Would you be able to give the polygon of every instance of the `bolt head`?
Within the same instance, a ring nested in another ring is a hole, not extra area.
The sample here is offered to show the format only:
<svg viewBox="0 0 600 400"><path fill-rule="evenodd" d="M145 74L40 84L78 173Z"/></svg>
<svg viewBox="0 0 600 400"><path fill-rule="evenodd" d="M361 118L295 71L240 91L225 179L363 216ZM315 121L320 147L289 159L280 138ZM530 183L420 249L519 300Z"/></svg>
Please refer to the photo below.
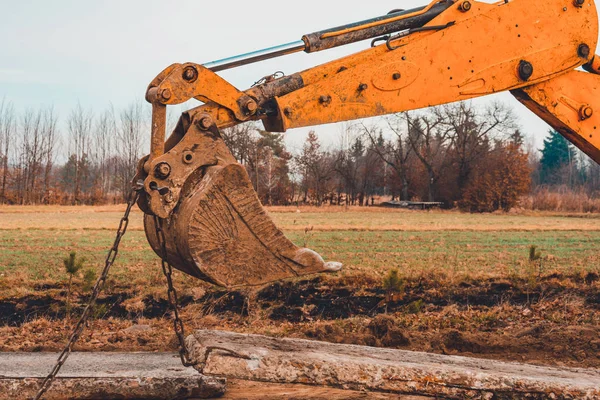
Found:
<svg viewBox="0 0 600 400"><path fill-rule="evenodd" d="M518 71L519 75L519 77L524 81L528 81L531 77L533 74L534 70L533 66L530 62L522 60L519 65Z"/></svg>
<svg viewBox="0 0 600 400"><path fill-rule="evenodd" d="M245 107L248 112L253 113L257 110L258 106L256 102L254 100L250 100L246 103Z"/></svg>
<svg viewBox="0 0 600 400"><path fill-rule="evenodd" d="M583 7L584 3L585 5L585 0L574 0L574 5L578 7Z"/></svg>
<svg viewBox="0 0 600 400"><path fill-rule="evenodd" d="M465 12L469 11L472 7L470 1L463 1L459 7L460 11Z"/></svg>
<svg viewBox="0 0 600 400"><path fill-rule="evenodd" d="M361 83L359 86L359 90L362 91L366 90L367 88L368 90L368 85L364 83Z"/></svg>
<svg viewBox="0 0 600 400"><path fill-rule="evenodd" d="M171 172L171 166L167 163L162 163L158 164L155 169L155 176L160 179L164 179L168 178Z"/></svg>
<svg viewBox="0 0 600 400"><path fill-rule="evenodd" d="M196 80L198 76L198 73L195 68L190 66L185 69L182 76L184 80L188 82L192 82Z"/></svg>
<svg viewBox="0 0 600 400"><path fill-rule="evenodd" d="M212 118L209 116L203 116L199 121L200 128L205 130L210 128L212 126L213 122Z"/></svg>
<svg viewBox="0 0 600 400"><path fill-rule="evenodd" d="M590 55L590 48L587 44L583 43L585 44L580 44L578 48L578 54L581 58L585 58L587 59Z"/></svg>
<svg viewBox="0 0 600 400"><path fill-rule="evenodd" d="M580 110L580 116L581 120L586 120L592 117L594 113L594 111L592 107L588 105L584 105L586 106L582 106Z"/></svg>
<svg viewBox="0 0 600 400"><path fill-rule="evenodd" d="M329 103L331 101L331 97L327 95L321 95L319 99L320 103L325 104Z"/></svg>
<svg viewBox="0 0 600 400"><path fill-rule="evenodd" d="M401 74L397 72L392 75L393 80L399 80L401 78Z"/></svg>
<svg viewBox="0 0 600 400"><path fill-rule="evenodd" d="M172 95L171 90L169 89L163 89L163 91L161 93L162 98L165 100L167 100L171 99Z"/></svg>
<svg viewBox="0 0 600 400"><path fill-rule="evenodd" d="M284 109L284 113L286 116L290 116L293 112L292 108L291 107L287 107Z"/></svg>

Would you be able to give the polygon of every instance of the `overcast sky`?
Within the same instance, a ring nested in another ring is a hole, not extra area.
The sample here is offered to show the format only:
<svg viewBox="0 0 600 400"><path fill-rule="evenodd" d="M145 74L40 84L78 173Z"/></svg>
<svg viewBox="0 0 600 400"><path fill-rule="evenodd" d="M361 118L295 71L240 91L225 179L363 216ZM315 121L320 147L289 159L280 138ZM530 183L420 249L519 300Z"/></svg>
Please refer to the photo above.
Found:
<svg viewBox="0 0 600 400"><path fill-rule="evenodd" d="M387 0L352 2L309 0L291 2L270 0L256 1L226 1L186 0L170 1L148 0L115 0L93 1L69 0L1 0L3 17L0 30L0 98L5 97L19 110L53 104L63 121L78 101L85 108L101 111L111 103L118 108L144 97L146 86L159 72L172 63L189 62L202 63L300 39L303 34L384 14L395 8L410 8L426 4L428 0ZM262 76L280 70L290 74L367 47L368 42L309 55L302 53L224 72L223 76L240 89L246 89ZM507 93L492 97L511 104L517 113L524 131L537 137L536 144L540 143L548 127ZM309 129L289 130L286 140L291 148L298 148ZM315 128L330 143L336 143L341 128L332 125ZM476 103L491 101L487 98Z"/></svg>

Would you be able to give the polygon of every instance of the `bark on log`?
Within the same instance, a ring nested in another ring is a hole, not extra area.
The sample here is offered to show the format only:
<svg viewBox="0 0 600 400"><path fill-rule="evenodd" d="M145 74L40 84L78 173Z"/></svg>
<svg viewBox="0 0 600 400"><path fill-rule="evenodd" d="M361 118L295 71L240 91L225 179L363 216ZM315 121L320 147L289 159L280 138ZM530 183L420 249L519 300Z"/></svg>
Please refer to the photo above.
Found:
<svg viewBox="0 0 600 400"><path fill-rule="evenodd" d="M600 399L600 371L588 369L561 369L469 358L349 345L342 345L294 339L277 339L254 335L246 335L216 331L198 331L187 339L193 357L206 363L200 368L205 374L243 380L276 383L317 385L352 390L458 398L499 399L527 398L532 399Z"/></svg>

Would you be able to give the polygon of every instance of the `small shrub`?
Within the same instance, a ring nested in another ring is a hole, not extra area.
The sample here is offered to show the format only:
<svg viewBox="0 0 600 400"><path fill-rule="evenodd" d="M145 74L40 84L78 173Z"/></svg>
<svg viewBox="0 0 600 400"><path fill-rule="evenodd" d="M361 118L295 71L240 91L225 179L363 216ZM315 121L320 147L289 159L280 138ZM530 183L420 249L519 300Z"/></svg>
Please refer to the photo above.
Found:
<svg viewBox="0 0 600 400"><path fill-rule="evenodd" d="M77 258L76 253L77 252L71 252L67 258L63 259L63 263L65 268L66 273L70 275L71 277L75 274L83 267L83 263L85 262L85 259L81 258Z"/></svg>
<svg viewBox="0 0 600 400"><path fill-rule="evenodd" d="M399 271L396 269L391 269L383 279L383 289L388 293L401 293L404 289L404 283L403 279L399 275Z"/></svg>
<svg viewBox="0 0 600 400"><path fill-rule="evenodd" d="M304 230L303 247L308 247L309 245L310 240L313 238L314 232L314 227L312 226L308 227L307 225Z"/></svg>
<svg viewBox="0 0 600 400"><path fill-rule="evenodd" d="M95 271L93 269L90 269L86 270L83 277L84 282L83 291L87 291L91 290L95 283L97 279L97 275Z"/></svg>
<svg viewBox="0 0 600 400"><path fill-rule="evenodd" d="M541 251L537 249L537 245L531 245L529 249L529 266L527 284L527 302L530 303L529 295L529 291L530 287L536 286L539 278L541 278L543 271L543 260Z"/></svg>
<svg viewBox="0 0 600 400"><path fill-rule="evenodd" d="M98 320L98 319L102 319L110 310L110 309L109 305L105 304L97 304L92 308L91 313L91 319Z"/></svg>
<svg viewBox="0 0 600 400"><path fill-rule="evenodd" d="M69 275L68 290L67 295L66 306L67 318L71 319L70 318L71 307L70 306L70 300L73 276L83 267L85 260L84 258L77 258L76 252L71 252L68 257L63 259L63 263L65 268L65 272Z"/></svg>
<svg viewBox="0 0 600 400"><path fill-rule="evenodd" d="M532 263L541 259L541 251L537 250L537 246L535 245L531 245L529 249L529 261Z"/></svg>
<svg viewBox="0 0 600 400"><path fill-rule="evenodd" d="M385 291L386 314L387 312L387 308L389 303L395 300L395 296L396 296L403 292L405 284L403 279L401 278L397 269L391 269L383 279L382 286Z"/></svg>
<svg viewBox="0 0 600 400"><path fill-rule="evenodd" d="M425 305L424 301L421 298L420 300L414 301L407 305L407 312L410 314L419 314L422 312Z"/></svg>

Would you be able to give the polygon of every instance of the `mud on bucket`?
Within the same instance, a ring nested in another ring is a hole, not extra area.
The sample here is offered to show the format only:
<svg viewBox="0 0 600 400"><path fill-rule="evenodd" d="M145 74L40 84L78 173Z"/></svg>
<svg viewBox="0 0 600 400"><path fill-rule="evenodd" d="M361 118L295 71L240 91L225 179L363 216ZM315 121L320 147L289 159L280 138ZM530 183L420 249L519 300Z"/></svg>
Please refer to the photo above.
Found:
<svg viewBox="0 0 600 400"><path fill-rule="evenodd" d="M165 234L168 260L176 268L195 277L224 287L255 286L278 280L315 273L339 271L343 266L336 262L325 262L319 254L309 249L297 247L278 229L264 210L254 190L244 167L238 164L210 167L200 176L192 177L182 192L180 203L171 216L162 223ZM154 216L145 215L145 230L149 242L156 253L161 254L155 229Z"/></svg>

